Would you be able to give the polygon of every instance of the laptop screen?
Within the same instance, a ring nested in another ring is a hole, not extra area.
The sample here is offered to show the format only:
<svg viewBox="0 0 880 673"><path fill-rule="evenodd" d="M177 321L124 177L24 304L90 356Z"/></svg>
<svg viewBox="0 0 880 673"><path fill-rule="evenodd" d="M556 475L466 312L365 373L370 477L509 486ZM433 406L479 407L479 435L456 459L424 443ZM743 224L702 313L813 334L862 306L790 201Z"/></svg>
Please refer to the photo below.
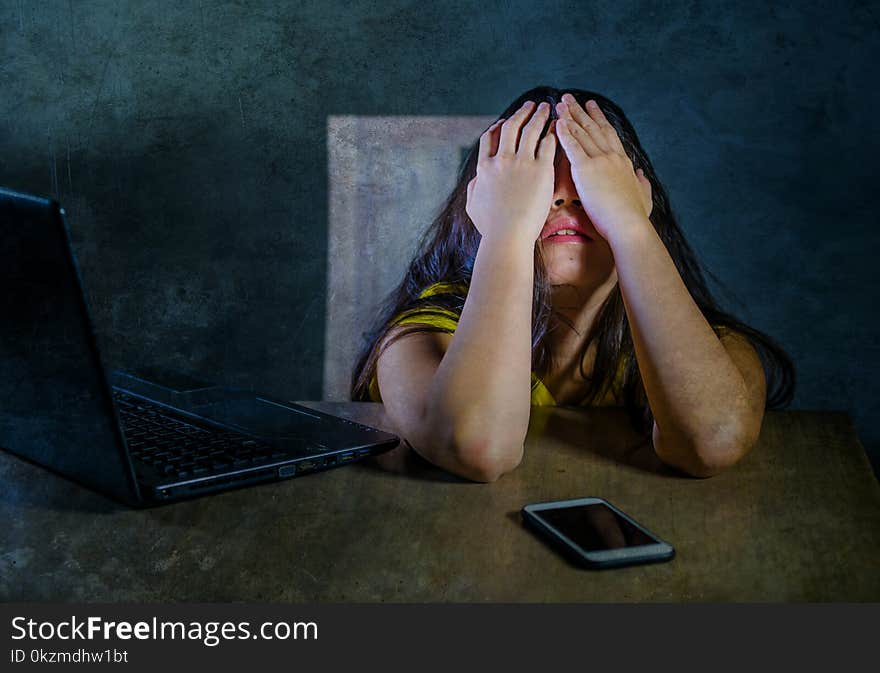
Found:
<svg viewBox="0 0 880 673"><path fill-rule="evenodd" d="M130 464L122 447L75 264L70 247L62 210L55 203L0 189L0 285L5 289L0 295L0 400L0 447L34 461L129 504L139 499Z"/></svg>

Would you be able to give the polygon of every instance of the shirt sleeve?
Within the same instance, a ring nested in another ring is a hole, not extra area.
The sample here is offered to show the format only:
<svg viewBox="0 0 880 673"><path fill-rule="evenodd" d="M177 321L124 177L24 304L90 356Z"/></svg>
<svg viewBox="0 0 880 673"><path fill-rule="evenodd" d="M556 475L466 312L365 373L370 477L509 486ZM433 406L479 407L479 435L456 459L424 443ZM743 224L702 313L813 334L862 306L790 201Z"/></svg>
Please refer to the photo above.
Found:
<svg viewBox="0 0 880 673"><path fill-rule="evenodd" d="M454 334L457 326L459 316L456 312L439 307L426 306L413 308L396 315L390 322L390 326L411 325L425 325L445 333ZM427 288L420 294L420 298L425 298L433 295L451 292L466 292L465 286L448 283L435 283ZM378 402L382 401L375 370L370 380L369 391L369 397L371 401Z"/></svg>

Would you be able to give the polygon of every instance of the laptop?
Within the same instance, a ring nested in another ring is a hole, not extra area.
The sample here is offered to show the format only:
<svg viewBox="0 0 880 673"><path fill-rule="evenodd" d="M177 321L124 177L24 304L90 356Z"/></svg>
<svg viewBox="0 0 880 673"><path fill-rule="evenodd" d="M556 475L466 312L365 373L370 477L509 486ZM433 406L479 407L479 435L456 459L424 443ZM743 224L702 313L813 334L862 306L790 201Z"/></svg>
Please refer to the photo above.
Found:
<svg viewBox="0 0 880 673"><path fill-rule="evenodd" d="M0 188L0 303L0 447L135 508L179 500L243 486L295 477L347 465L394 448L400 439L390 433L241 388L219 385L171 368L105 371L89 314L63 208L57 202Z"/></svg>

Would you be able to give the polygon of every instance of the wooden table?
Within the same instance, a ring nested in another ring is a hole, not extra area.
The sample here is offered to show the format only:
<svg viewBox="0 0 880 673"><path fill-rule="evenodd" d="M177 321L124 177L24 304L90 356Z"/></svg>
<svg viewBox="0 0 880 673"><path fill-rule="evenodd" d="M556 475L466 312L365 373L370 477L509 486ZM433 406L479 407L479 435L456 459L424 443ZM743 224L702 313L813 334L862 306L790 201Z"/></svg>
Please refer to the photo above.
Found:
<svg viewBox="0 0 880 673"><path fill-rule="evenodd" d="M490 486L465 482L437 470L409 452L400 449L382 460L147 510L130 510L6 453L0 451L0 499L5 517L0 554L0 598L6 601L162 601L380 602L879 601L880 589L880 490L846 414L830 412L769 412L757 448L734 469L707 480L688 478L665 468L629 428L622 410L535 408L522 466ZM572 565L521 525L519 511L524 503L587 496L604 496L676 547L677 557L670 563L602 571L582 570ZM381 405L361 403L303 403L325 411L391 430Z"/></svg>

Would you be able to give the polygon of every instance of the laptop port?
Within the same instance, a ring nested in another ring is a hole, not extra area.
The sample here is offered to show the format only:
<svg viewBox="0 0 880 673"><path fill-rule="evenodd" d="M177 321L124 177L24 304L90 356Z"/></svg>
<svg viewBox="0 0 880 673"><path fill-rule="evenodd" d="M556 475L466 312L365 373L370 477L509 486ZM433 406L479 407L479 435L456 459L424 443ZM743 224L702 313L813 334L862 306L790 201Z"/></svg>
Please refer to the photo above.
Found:
<svg viewBox="0 0 880 673"><path fill-rule="evenodd" d="M338 462L342 463L347 462L353 460L354 456L354 452L347 452L338 455Z"/></svg>
<svg viewBox="0 0 880 673"><path fill-rule="evenodd" d="M300 460L296 465L300 472L304 472L316 469L320 464L313 460Z"/></svg>

